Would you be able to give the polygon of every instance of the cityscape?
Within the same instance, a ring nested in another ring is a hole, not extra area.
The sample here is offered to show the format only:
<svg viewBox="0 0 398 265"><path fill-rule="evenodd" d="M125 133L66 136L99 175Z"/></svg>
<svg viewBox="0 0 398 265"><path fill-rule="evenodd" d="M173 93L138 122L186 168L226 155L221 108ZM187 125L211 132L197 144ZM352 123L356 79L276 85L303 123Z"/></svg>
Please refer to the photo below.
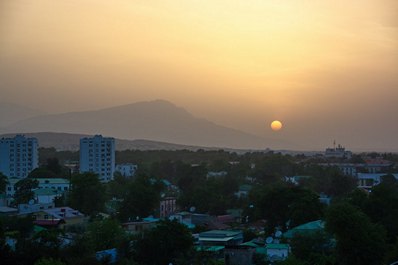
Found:
<svg viewBox="0 0 398 265"><path fill-rule="evenodd" d="M102 0L1 0L0 5L0 265L398 265L398 120L394 117L398 110L398 4L396 0L364 0L360 1L252 0L164 0L160 1Z"/></svg>

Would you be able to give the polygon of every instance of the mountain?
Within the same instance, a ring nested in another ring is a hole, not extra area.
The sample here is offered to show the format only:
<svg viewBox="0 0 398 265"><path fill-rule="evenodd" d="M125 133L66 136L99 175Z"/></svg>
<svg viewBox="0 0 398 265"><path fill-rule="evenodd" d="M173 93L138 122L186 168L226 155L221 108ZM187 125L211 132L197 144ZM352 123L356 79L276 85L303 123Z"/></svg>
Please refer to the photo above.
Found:
<svg viewBox="0 0 398 265"><path fill-rule="evenodd" d="M38 133L23 133L27 137L33 137L38 139L39 147L51 148L52 147L60 151L79 151L79 142L81 138L86 137L91 137L94 135L82 134L59 133L45 132L40 132ZM199 149L210 150L217 150L220 148L213 148L196 146L184 145L162 142L146 140L125 140L116 138L115 140L116 150L120 151L133 149L134 150L184 150L188 150L195 151ZM7 138L16 136L15 132L10 134L6 134L0 135L0 138ZM226 151L241 152L245 152L250 150L236 149L223 149Z"/></svg>
<svg viewBox="0 0 398 265"><path fill-rule="evenodd" d="M38 116L17 122L7 127L7 132L13 133L42 132L55 132L85 134L101 134L123 139L145 139L154 141L174 143L184 145L189 145L209 147L247 148L262 149L276 145L287 145L271 139L266 139L237 130L221 126L204 119L195 117L183 108L178 107L167 101L161 100L147 102L140 102L132 104L98 110Z"/></svg>
<svg viewBox="0 0 398 265"><path fill-rule="evenodd" d="M43 111L33 109L22 106L16 104L4 102L0 102L0 132L4 130L8 126L17 121L23 120L29 118L45 114Z"/></svg>

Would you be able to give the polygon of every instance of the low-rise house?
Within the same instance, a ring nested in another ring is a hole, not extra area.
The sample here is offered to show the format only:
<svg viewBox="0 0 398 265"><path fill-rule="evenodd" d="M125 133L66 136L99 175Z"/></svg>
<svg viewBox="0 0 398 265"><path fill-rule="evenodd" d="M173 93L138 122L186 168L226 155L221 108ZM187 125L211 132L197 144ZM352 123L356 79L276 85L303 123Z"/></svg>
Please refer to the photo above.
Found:
<svg viewBox="0 0 398 265"><path fill-rule="evenodd" d="M123 163L125 164L120 164L116 165L115 170L115 172L119 172L122 176L127 177L132 177L134 176L137 169L137 165L130 163Z"/></svg>
<svg viewBox="0 0 398 265"><path fill-rule="evenodd" d="M279 261L284 260L288 257L290 252L291 252L290 245L288 244L278 244L272 243L270 244L266 244L266 250L267 258L271 261Z"/></svg>
<svg viewBox="0 0 398 265"><path fill-rule="evenodd" d="M131 234L140 234L144 232L150 230L156 226L159 219L151 218L145 218L141 220L140 220L123 223L122 226L125 231Z"/></svg>
<svg viewBox="0 0 398 265"><path fill-rule="evenodd" d="M46 227L47 226L51 227L52 226L57 226L60 228L77 225L83 225L86 220L85 216L77 210L73 209L69 207L55 207L57 208L48 209L36 212L35 212L33 216L35 220L34 224Z"/></svg>
<svg viewBox="0 0 398 265"><path fill-rule="evenodd" d="M228 173L225 171L209 171L207 174L207 178L218 178L227 176Z"/></svg>
<svg viewBox="0 0 398 265"><path fill-rule="evenodd" d="M253 248L249 246L240 245L238 246L226 246L224 250L224 261L225 265L239 265L243 264L248 265L252 265L253 263L253 257L256 250Z"/></svg>
<svg viewBox="0 0 398 265"><path fill-rule="evenodd" d="M359 173L357 178L358 182L358 188L364 189L368 191L369 191L375 186L381 183L383 179L382 178L388 174L382 173ZM398 173L394 173L393 175L398 181Z"/></svg>
<svg viewBox="0 0 398 265"><path fill-rule="evenodd" d="M239 186L239 190L233 194L238 198L244 198L248 196L253 187L251 186L253 185L245 184Z"/></svg>
<svg viewBox="0 0 398 265"><path fill-rule="evenodd" d="M210 230L212 231L203 232L199 234L199 244L203 246L233 246L240 245L243 241L243 235L242 231L234 230Z"/></svg>
<svg viewBox="0 0 398 265"><path fill-rule="evenodd" d="M13 216L18 214L18 210L17 208L13 208L5 206L0 206L0 217L7 216Z"/></svg>
<svg viewBox="0 0 398 265"><path fill-rule="evenodd" d="M42 204L53 203L56 198L62 196L63 192L58 190L47 188L40 188L33 191L34 193L34 199L37 203Z"/></svg>
<svg viewBox="0 0 398 265"><path fill-rule="evenodd" d="M70 186L70 182L68 179L60 178L34 178L39 182L38 187L39 189L46 188L64 192L69 190ZM6 186L6 195L9 197L13 197L15 193L15 184L22 179L14 178L10 178L8 179L8 183Z"/></svg>
<svg viewBox="0 0 398 265"><path fill-rule="evenodd" d="M309 222L295 227L287 231L283 234L283 237L287 239L291 239L297 234L301 235L305 235L313 233L315 233L318 231L324 230L324 222L321 220L317 220L315 221Z"/></svg>

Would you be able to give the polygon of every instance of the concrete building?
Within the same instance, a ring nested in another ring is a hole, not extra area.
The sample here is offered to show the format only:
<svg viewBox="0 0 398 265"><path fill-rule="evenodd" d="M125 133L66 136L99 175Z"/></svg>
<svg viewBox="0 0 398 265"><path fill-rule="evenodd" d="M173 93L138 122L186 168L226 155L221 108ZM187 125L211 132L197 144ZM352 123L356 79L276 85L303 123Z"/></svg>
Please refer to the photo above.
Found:
<svg viewBox="0 0 398 265"><path fill-rule="evenodd" d="M137 165L136 165L129 163L123 163L125 164L120 164L116 165L115 171L119 172L122 176L127 177L132 177L134 176L137 169Z"/></svg>
<svg viewBox="0 0 398 265"><path fill-rule="evenodd" d="M352 156L352 152L350 151L345 150L345 148L339 144L337 147L335 141L333 144L333 148L326 148L324 156L327 158L337 158L350 159Z"/></svg>
<svg viewBox="0 0 398 265"><path fill-rule="evenodd" d="M98 174L101 182L107 182L113 179L113 175L115 171L115 142L114 138L108 137L102 137L101 135L97 135L90 138L82 138L80 141L80 173L88 172L92 172Z"/></svg>
<svg viewBox="0 0 398 265"><path fill-rule="evenodd" d="M30 172L34 169L38 167L38 142L36 138L27 138L22 135L18 135L13 138L4 138L0 139L0 172L8 177L12 177L20 179L27 177Z"/></svg>

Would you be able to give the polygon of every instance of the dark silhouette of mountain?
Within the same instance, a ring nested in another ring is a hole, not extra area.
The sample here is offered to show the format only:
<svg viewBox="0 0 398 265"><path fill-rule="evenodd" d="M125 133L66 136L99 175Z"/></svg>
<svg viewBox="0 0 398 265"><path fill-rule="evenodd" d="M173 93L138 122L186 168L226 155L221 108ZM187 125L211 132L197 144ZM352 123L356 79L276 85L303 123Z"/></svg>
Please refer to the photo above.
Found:
<svg viewBox="0 0 398 265"><path fill-rule="evenodd" d="M5 130L5 127L9 125L18 121L37 116L45 114L43 111L33 109L22 106L16 104L4 102L0 102L0 132Z"/></svg>
<svg viewBox="0 0 398 265"><path fill-rule="evenodd" d="M34 137L38 139L39 147L51 148L52 147L60 151L79 151L79 142L81 138L86 137L91 137L94 135L82 134L61 133L43 132L37 133L23 133L27 137ZM188 150L195 151L200 149L207 150L217 150L221 148L204 147L198 146L182 145L170 143L138 139L139 140L124 140L115 138L116 150L120 151L125 150L184 150ZM224 151L243 152L249 151L251 150L237 149L231 149L225 148ZM10 137L14 137L17 133L11 133L7 134L0 135L0 138L4 137L6 138Z"/></svg>
<svg viewBox="0 0 398 265"><path fill-rule="evenodd" d="M75 112L60 114L44 115L23 120L13 124L7 127L7 132L17 133L40 132L55 132L85 134L101 134L123 139L144 139L155 141L173 143L184 145L211 147L245 148L262 149L274 146L286 146L287 144L249 134L241 131L221 126L204 119L195 117L184 109L176 106L169 102L162 100L155 100L157 101L142 102L126 105L93 111Z"/></svg>

